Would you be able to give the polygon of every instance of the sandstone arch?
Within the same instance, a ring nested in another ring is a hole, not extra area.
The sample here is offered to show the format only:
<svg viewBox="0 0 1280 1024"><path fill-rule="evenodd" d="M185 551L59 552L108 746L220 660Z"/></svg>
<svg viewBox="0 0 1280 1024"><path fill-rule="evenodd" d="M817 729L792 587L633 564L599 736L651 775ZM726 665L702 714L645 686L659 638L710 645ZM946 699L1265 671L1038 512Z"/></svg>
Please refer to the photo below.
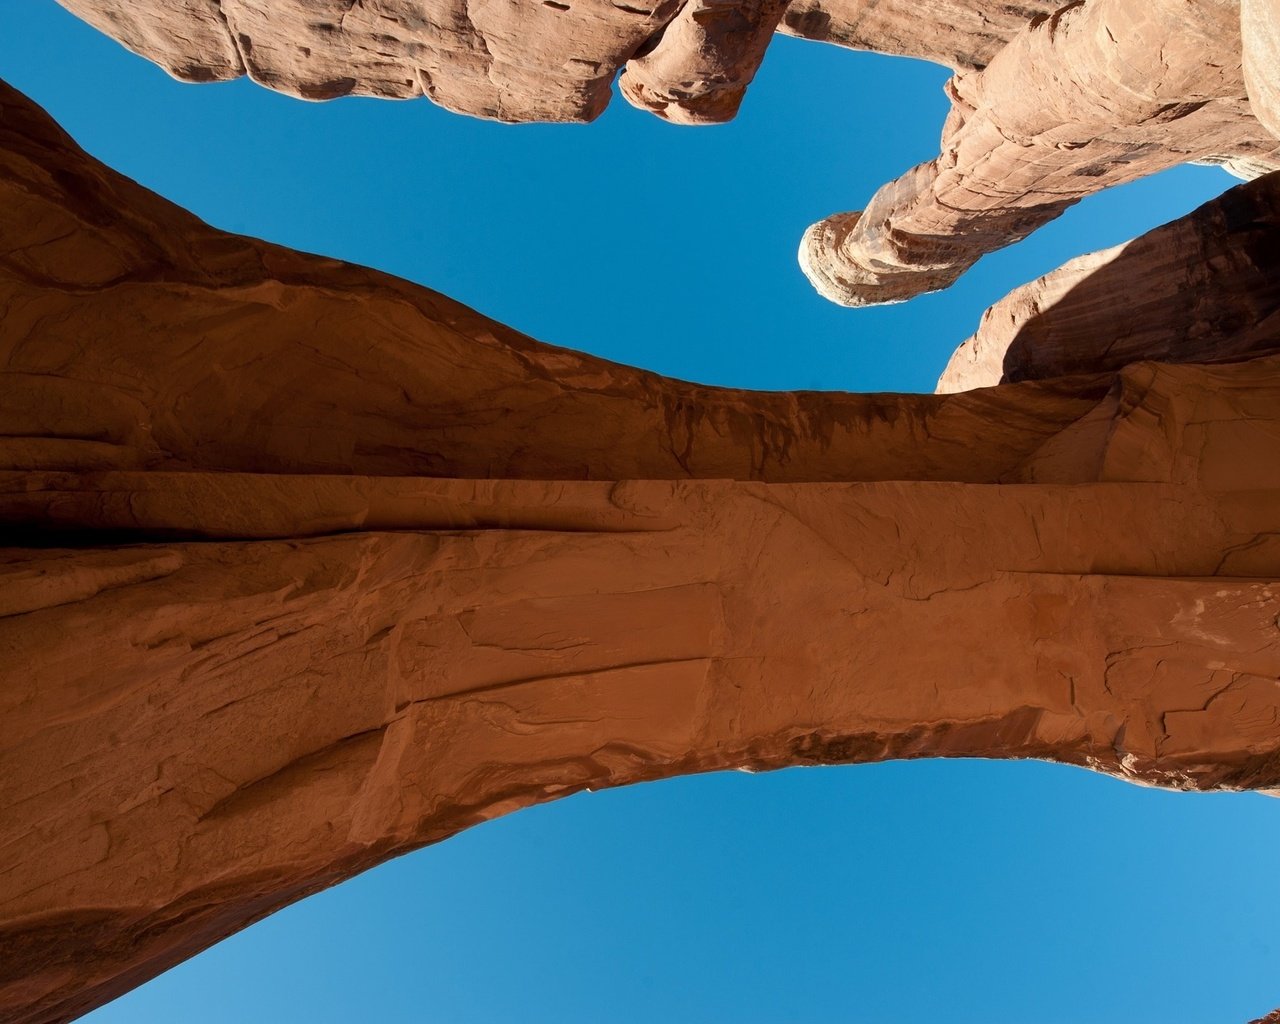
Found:
<svg viewBox="0 0 1280 1024"><path fill-rule="evenodd" d="M790 34L855 48L919 56L960 70L983 67L1028 18L1055 10L1054 0L994 4L986 0L949 0L923 8L912 0L797 0L789 5L769 0L618 2L611 0L477 3L461 0L185 0L178 2L123 3L118 0L58 0L65 8L183 80L203 82L249 76L264 86L312 100L350 94L400 98L423 96L457 112L501 120L591 121L607 106L613 77L623 74L623 95L634 104L671 119L695 123L730 119L757 70L774 27Z"/></svg>
<svg viewBox="0 0 1280 1024"><path fill-rule="evenodd" d="M535 343L436 294L371 271L220 233L89 159L34 106L8 88L0 93L1 299L0 512L11 544L0 553L5 737L0 756L0 996L9 1021L67 1020L277 907L380 861L506 811L577 790L716 768L960 755L1050 758L1175 788L1280 786L1279 546L1280 363L1273 356L1211 366L1136 364L1123 370L948 396L753 394L692 386ZM986 642L996 620L1006 642Z"/></svg>

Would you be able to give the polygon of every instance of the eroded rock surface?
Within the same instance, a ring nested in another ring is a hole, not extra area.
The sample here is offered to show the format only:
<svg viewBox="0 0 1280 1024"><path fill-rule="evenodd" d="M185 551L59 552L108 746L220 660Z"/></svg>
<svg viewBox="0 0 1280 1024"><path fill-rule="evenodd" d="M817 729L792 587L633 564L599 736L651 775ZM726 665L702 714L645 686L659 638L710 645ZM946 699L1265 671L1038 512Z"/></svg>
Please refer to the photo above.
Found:
<svg viewBox="0 0 1280 1024"><path fill-rule="evenodd" d="M247 74L262 85L312 100L359 94L403 99L423 95L455 111L502 120L589 121L605 109L614 77L625 68L622 91L629 101L674 121L701 123L731 119L787 6L784 0L670 0L634 2L606 0L286 0L58 0L69 10L180 78L191 81L225 80ZM993 3L989 0L946 0L923 9L907 0L796 0L785 13L783 32L864 49L922 57L958 68L981 67L1028 18L1053 10L1052 2Z"/></svg>
<svg viewBox="0 0 1280 1024"><path fill-rule="evenodd" d="M1243 73L1254 115L1274 136L1280 139L1280 0L1241 0L1241 23L1243 42Z"/></svg>
<svg viewBox="0 0 1280 1024"><path fill-rule="evenodd" d="M1224 193L1187 216L1125 244L1083 256L1009 294L984 314L979 330L959 347L939 381L938 392L954 392L1008 382L1118 369L1141 358L1172 362L1213 361L1280 349L1280 171Z"/></svg>
<svg viewBox="0 0 1280 1024"><path fill-rule="evenodd" d="M434 293L378 273L216 231L87 157L31 103L0 90L0 387L0 513L10 545L0 558L0 1005L8 1022L66 1021L275 909L391 857L506 812L580 790L698 771L932 756L1042 757L1177 788L1280 787L1280 543L1280 358L1209 367L1137 364L1122 371L945 396L758 394L693 386L536 343Z"/></svg>
<svg viewBox="0 0 1280 1024"><path fill-rule="evenodd" d="M591 120L604 109L619 70L621 92L631 103L686 125L732 119L776 29L841 45L923 57L958 69L948 88L953 104L937 158L883 187L862 211L836 214L812 226L801 241L800 264L819 291L833 301L854 306L894 302L946 287L985 253L1017 241L1090 193L1188 161L1213 162L1248 178L1280 167L1280 19L1276 0L1102 0L1008 4L979 0L950 0L923 6L903 0L668 0L635 4L606 0L503 0L484 4L462 0L142 0L59 0L65 7L183 79L203 82L247 75L269 87L314 100L353 94L404 98L424 95L453 110L499 120Z"/></svg>
<svg viewBox="0 0 1280 1024"><path fill-rule="evenodd" d="M1035 17L1051 14L1061 5L1055 0L1023 0L1019 2L992 2L988 0L933 0L925 5L912 0L790 0L780 30L787 34L861 50L920 58L958 70L972 70L984 67L1013 36Z"/></svg>
<svg viewBox="0 0 1280 1024"><path fill-rule="evenodd" d="M1262 167L1277 166L1277 139L1255 115L1245 94L1239 4L1233 0L1091 0L1068 4L1049 17L1035 20L1012 38L983 71L954 77L948 87L954 105L943 132L940 156L879 189L864 211L834 215L810 227L801 243L800 264L820 292L838 303L857 306L896 302L948 286L984 254L1021 239L1087 195L1187 161L1247 159Z"/></svg>

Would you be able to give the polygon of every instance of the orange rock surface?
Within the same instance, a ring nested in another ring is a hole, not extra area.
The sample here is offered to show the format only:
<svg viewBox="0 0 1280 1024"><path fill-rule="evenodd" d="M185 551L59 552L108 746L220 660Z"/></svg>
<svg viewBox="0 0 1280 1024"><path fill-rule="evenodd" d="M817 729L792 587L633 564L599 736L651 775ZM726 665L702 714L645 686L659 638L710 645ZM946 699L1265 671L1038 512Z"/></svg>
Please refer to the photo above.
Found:
<svg viewBox="0 0 1280 1024"><path fill-rule="evenodd" d="M8 88L0 90L0 383L0 518L9 544L0 555L0 1004L6 1021L65 1021L280 907L386 859L495 816L569 793L689 772L929 756L1042 757L1150 784L1193 789L1280 787L1280 357L1211 366L1138 363L1121 370L944 396L743 393L685 384L534 342L434 293L383 274L216 231L84 155L39 109Z"/></svg>

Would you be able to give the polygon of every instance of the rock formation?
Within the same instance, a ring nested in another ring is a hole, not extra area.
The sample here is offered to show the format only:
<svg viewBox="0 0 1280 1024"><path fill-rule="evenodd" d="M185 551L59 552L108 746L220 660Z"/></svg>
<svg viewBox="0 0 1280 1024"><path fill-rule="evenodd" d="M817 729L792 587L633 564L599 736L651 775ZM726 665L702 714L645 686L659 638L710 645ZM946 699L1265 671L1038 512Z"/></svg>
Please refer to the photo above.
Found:
<svg viewBox="0 0 1280 1024"><path fill-rule="evenodd" d="M1280 457L1280 356L1207 366L1137 363L1120 370L943 396L746 393L690 385L536 343L432 292L372 271L218 232L86 156L32 103L0 90L0 382L0 517L11 545L0 552L0 716L0 1002L6 1022L66 1021L294 899L485 819L576 791L698 771L932 756L1037 757L1085 766L1149 784L1195 789L1280 787Z"/></svg>
<svg viewBox="0 0 1280 1024"><path fill-rule="evenodd" d="M58 0L69 10L180 78L198 83L248 75L265 86L312 100L350 94L402 98L425 96L455 111L502 120L591 120L606 107L613 78L624 68L623 93L631 102L671 119L694 123L732 118L776 26L792 34L858 48L923 57L960 69L980 68L1028 18L1054 10L1052 0L994 4L986 0L943 0L924 11L908 0L795 0L788 9L784 0L703 0L626 3L602 0L476 3L464 0L82 0Z"/></svg>
<svg viewBox="0 0 1280 1024"><path fill-rule="evenodd" d="M1243 41L1242 70L1253 113L1274 137L1280 138L1280 2L1276 0L1241 0L1241 24Z"/></svg>
<svg viewBox="0 0 1280 1024"><path fill-rule="evenodd" d="M1135 360L1154 359L1166 362L1214 361L1280 350L1280 171L1226 192L1185 217L1130 242L1078 258L1008 295L985 313L978 331L959 347L939 381L938 392L954 392L1006 382L1052 378L1076 373L1118 369Z"/></svg>
<svg viewBox="0 0 1280 1024"><path fill-rule="evenodd" d="M605 0L475 3L459 0L193 0L123 4L118 0L59 0L64 6L183 79L203 81L247 75L268 86L313 100L353 94L398 97L426 96L453 110L501 120L591 120L605 108L614 76L622 69L621 92L632 103L673 121L694 124L732 119L776 29L852 47L923 57L958 69L947 88L954 107L943 131L941 155L882 188L862 212L835 214L809 228L801 242L800 265L820 292L834 301L855 306L898 301L949 285L982 255L1024 237L1088 194L1188 161L1217 162L1246 177L1280 168L1280 13L1276 0L1102 0L1008 4L979 0L950 0L923 6L902 0L674 0L636 6Z"/></svg>
<svg viewBox="0 0 1280 1024"><path fill-rule="evenodd" d="M924 59L962 72L984 68L1006 43L1033 18L1051 14L1061 5L1055 0L1024 0L1020 2L993 2L989 0L932 0L927 5L910 0L790 0L779 31L787 34L855 49Z"/></svg>
<svg viewBox="0 0 1280 1024"><path fill-rule="evenodd" d="M1234 0L1091 0L1068 4L1051 16L1031 21L980 72L954 77L948 87L954 105L943 132L941 155L882 188L860 213L838 214L810 227L801 243L801 265L822 295L852 306L892 302L946 287L984 254L1022 238L1091 193L1185 162L1229 154L1277 167L1278 140L1257 120L1245 96L1239 6Z"/></svg>

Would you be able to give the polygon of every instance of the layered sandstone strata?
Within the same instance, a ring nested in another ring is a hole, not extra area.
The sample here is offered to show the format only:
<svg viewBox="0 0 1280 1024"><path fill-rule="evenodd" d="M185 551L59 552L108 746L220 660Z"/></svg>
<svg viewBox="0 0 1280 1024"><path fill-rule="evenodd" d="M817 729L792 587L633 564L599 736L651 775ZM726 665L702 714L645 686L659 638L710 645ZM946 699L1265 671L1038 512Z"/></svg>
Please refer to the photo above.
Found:
<svg viewBox="0 0 1280 1024"><path fill-rule="evenodd" d="M1006 382L1051 378L1075 373L1117 370L1136 360L1155 359L1164 362L1219 361L1280 349L1280 171L1226 192L1187 216L1127 243L1081 257L1014 291L986 312L976 333L960 345L938 382L938 392L954 392Z"/></svg>
<svg viewBox="0 0 1280 1024"><path fill-rule="evenodd" d="M502 813L581 790L698 771L932 756L1041 757L1153 784L1194 789L1280 786L1280 586L1279 359L1265 358L1214 367L1135 364L1122 371L945 396L761 394L696 387L535 343L436 294L372 271L217 232L85 156L29 101L0 91L0 382L0 515L11 543L0 555L0 999L6 1021L65 1021L281 906L386 859Z"/></svg>

